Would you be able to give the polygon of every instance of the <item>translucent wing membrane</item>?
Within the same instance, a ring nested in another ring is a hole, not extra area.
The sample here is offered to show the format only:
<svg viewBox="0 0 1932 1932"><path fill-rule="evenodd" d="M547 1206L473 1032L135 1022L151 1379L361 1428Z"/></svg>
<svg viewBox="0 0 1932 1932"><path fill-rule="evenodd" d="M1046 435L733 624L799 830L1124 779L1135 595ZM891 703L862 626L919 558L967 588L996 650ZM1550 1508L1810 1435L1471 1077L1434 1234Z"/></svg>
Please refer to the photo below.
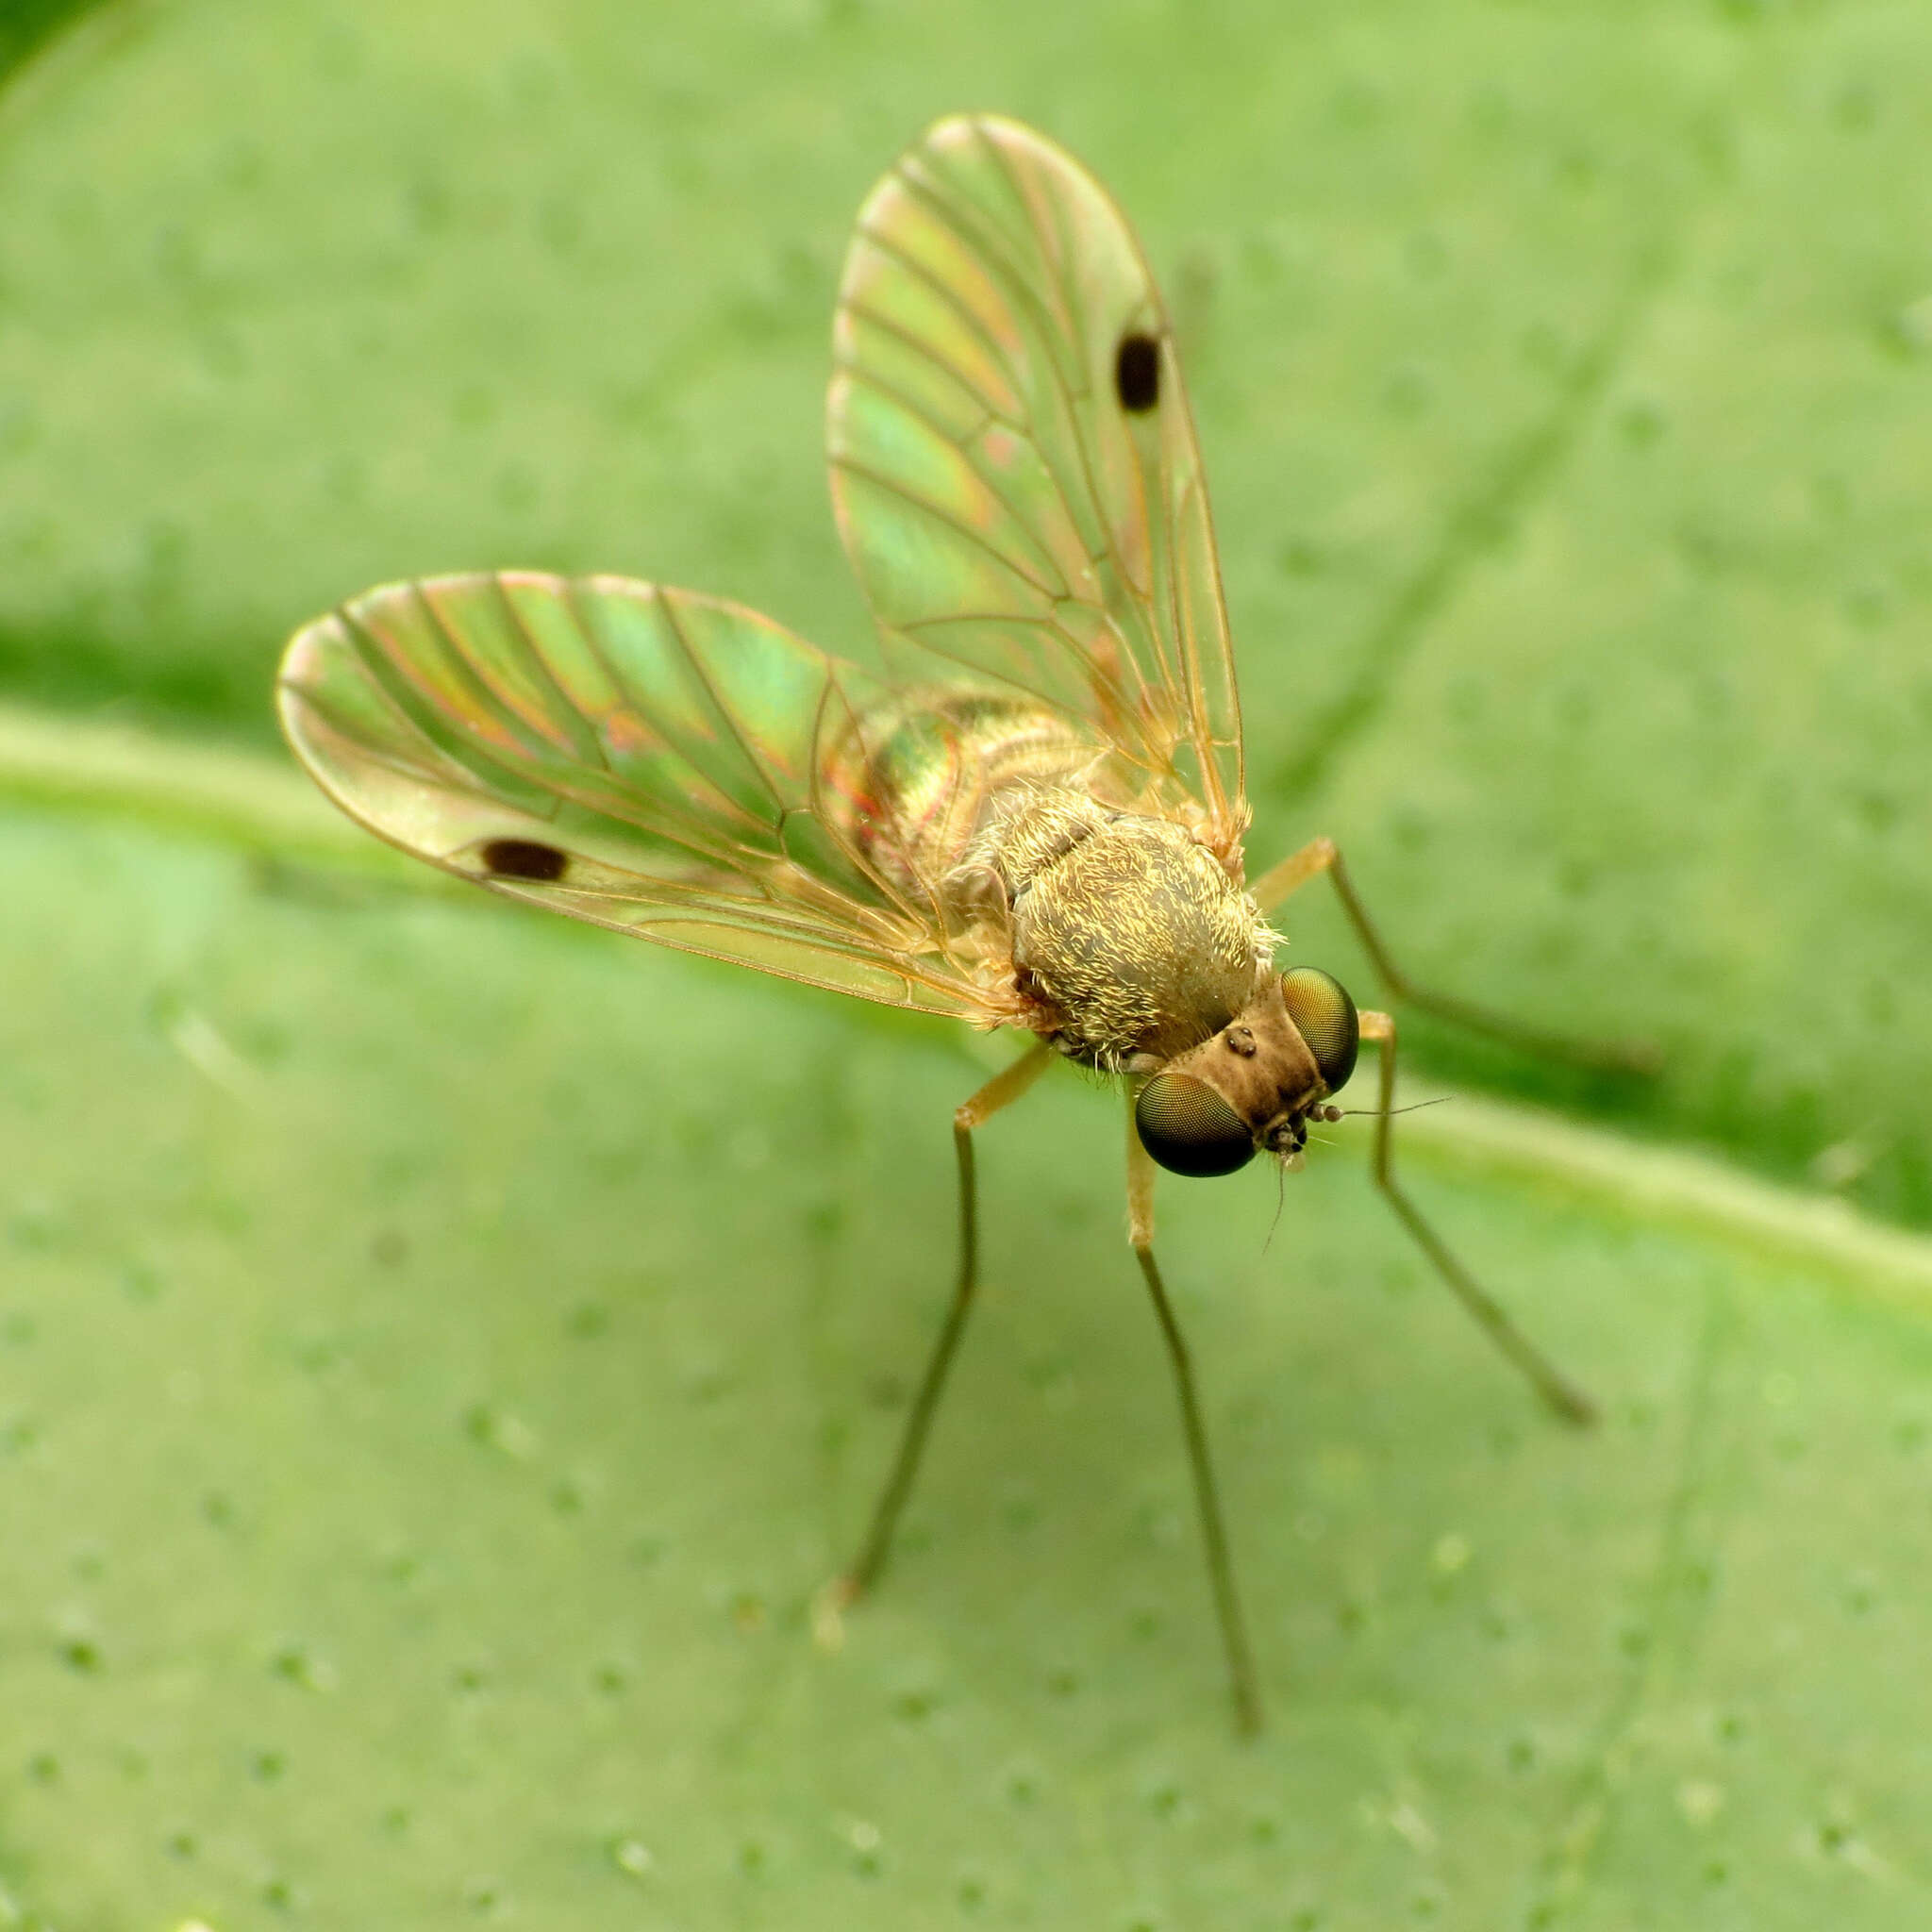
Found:
<svg viewBox="0 0 1932 1932"><path fill-rule="evenodd" d="M853 752L872 693L859 674L754 612L721 600L616 578L507 573L448 576L381 587L303 629L291 643L282 669L279 708L291 744L324 790L350 815L400 848L504 893L598 924L891 1005L972 1019L994 1017L967 970L948 958L941 910L904 866L881 872L864 799L835 794L839 773L864 770Z"/></svg>
<svg viewBox="0 0 1932 1932"><path fill-rule="evenodd" d="M863 207L841 285L827 427L834 495L845 545L907 682L891 695L760 616L722 600L617 579L480 573L381 587L300 631L284 659L280 707L291 743L336 803L385 839L443 868L576 918L890 1004L985 1021L1022 1019L1010 957L954 876L995 791L1052 780L1190 822L1231 865L1245 824L1238 702L1205 485L1166 314L1130 230L1103 190L1058 148L1014 123L984 118L942 121L902 158Z"/></svg>
<svg viewBox="0 0 1932 1932"><path fill-rule="evenodd" d="M1169 325L1157 287L1126 222L1098 183L1060 150L1014 122L976 116L938 123L878 186L862 208L841 286L827 425L833 491L844 543L890 645L919 651L927 678L935 657L1052 706L1115 749L1116 779L1129 794L1194 819L1226 857L1245 825L1239 703L1205 482Z"/></svg>

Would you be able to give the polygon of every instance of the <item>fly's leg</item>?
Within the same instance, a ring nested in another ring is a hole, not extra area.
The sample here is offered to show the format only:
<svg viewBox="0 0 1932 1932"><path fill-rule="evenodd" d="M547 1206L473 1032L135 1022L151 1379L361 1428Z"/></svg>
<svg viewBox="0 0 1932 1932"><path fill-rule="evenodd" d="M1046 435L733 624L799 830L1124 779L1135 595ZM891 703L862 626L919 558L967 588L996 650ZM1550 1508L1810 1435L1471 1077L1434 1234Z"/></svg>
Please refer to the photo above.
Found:
<svg viewBox="0 0 1932 1932"><path fill-rule="evenodd" d="M1529 1052L1593 1071L1631 1074L1654 1074L1659 1070L1660 1057L1655 1045L1640 1041L1591 1041L1547 1031L1456 997L1419 987L1394 963L1355 889L1338 847L1327 838L1317 838L1261 874L1249 892L1264 914L1318 874L1326 873L1360 941L1388 991L1399 1000Z"/></svg>
<svg viewBox="0 0 1932 1932"><path fill-rule="evenodd" d="M1191 1359L1152 1252L1154 1164L1140 1141L1134 1125L1130 1090L1127 1141L1127 1182L1130 1241L1149 1291L1174 1371L1212 1590L1225 1649L1237 1725L1241 1734L1252 1735L1261 1727L1261 1711L1257 1676L1234 1578L1233 1566L1194 1384Z"/></svg>
<svg viewBox="0 0 1932 1932"><path fill-rule="evenodd" d="M1391 1015L1366 1009L1359 1014L1360 1037L1377 1043L1379 1061L1379 1112L1376 1120L1373 1165L1374 1179L1403 1224L1454 1293L1501 1350L1527 1376L1550 1408L1565 1422L1586 1426L1596 1420L1595 1405L1534 1346L1508 1316L1453 1255L1410 1201L1395 1178L1392 1160L1393 1108L1396 1074L1396 1026Z"/></svg>
<svg viewBox="0 0 1932 1932"><path fill-rule="evenodd" d="M978 1247L974 1130L1026 1091L1053 1057L1051 1046L1041 1041L982 1087L954 1113L954 1132L958 1179L959 1264L952 1304L909 1412L889 1478L875 1505L867 1536L854 1562L831 1588L832 1609L853 1602L874 1583L887 1562L896 1524L915 1476L937 1406L977 1289Z"/></svg>

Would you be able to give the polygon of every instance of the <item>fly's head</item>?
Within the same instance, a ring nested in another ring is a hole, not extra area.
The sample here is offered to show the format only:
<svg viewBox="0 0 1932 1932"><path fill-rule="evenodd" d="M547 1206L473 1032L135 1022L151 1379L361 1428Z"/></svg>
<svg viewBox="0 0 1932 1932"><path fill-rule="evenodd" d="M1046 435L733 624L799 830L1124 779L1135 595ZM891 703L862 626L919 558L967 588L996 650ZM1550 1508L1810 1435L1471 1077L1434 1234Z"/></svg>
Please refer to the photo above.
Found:
<svg viewBox="0 0 1932 1932"><path fill-rule="evenodd" d="M1234 1173L1259 1152L1274 1154L1286 1170L1300 1167L1309 1122L1341 1118L1327 1100L1346 1083L1356 1065L1359 1038L1357 1009L1347 991L1328 974L1305 966L1268 979L1241 1013L1209 1039L1167 1061L1142 1085L1135 1108L1136 1128L1142 1146L1158 1164L1179 1174L1208 1176Z"/></svg>

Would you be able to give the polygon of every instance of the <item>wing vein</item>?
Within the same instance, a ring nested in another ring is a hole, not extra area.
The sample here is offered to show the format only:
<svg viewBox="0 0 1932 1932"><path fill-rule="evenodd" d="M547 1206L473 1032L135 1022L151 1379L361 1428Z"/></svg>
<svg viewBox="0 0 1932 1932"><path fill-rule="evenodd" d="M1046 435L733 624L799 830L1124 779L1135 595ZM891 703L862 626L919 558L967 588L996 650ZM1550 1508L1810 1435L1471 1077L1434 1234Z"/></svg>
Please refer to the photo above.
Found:
<svg viewBox="0 0 1932 1932"><path fill-rule="evenodd" d="M774 809L780 819L787 808L786 801L763 762L744 738L736 716L692 647L672 599L661 586L652 585L651 594L690 672L736 744L745 763L771 798Z"/></svg>
<svg viewBox="0 0 1932 1932"><path fill-rule="evenodd" d="M996 476L989 473L972 444L955 435L911 399L869 371L854 367L847 372L853 380L862 384L913 418L959 453L978 479L1008 514L1013 527L1025 540L1037 562L1051 570L1060 586L1054 596L1072 596L1074 591L1053 551L1036 541L1020 508L1006 493ZM1085 544L1069 514L1069 526L1083 556L1087 556Z"/></svg>
<svg viewBox="0 0 1932 1932"><path fill-rule="evenodd" d="M847 455L841 454L831 458L833 466L874 485L952 530L958 539L977 550L1050 602L1067 593L1064 583L1059 591L1042 583L951 512L902 482Z"/></svg>
<svg viewBox="0 0 1932 1932"><path fill-rule="evenodd" d="M1083 342L1077 308L1044 245L1039 247L1044 276L1066 315L1066 328L1042 305L1024 268L1016 264L995 226L989 239L978 239L965 227L963 210L939 199L911 177L905 177L929 218L979 258L1017 314L1026 316L1038 342L1046 376L1065 408L1080 476L1119 581L1151 617L1153 610L1152 585L1141 587L1120 548L1094 467L1090 433L1082 427L1082 412L1098 407L1091 387L1071 380L1055 349L1056 339L1065 339L1077 353ZM1044 242L1034 217L1031 198L1020 184L999 142L992 140L983 118L971 124L1006 181L1037 243ZM1150 274L1140 262L1163 338L1168 326ZM1028 439L1041 452L1036 424L1027 424ZM1063 501L1072 502L1064 483L1055 475ZM1024 396L1028 386L1016 378L1013 388Z"/></svg>
<svg viewBox="0 0 1932 1932"><path fill-rule="evenodd" d="M881 231L862 226L857 232L881 254L889 258L905 275L923 284L951 310L966 332L974 337L990 358L1011 377L1014 374L1007 348L986 331L978 317L963 303L958 291L908 253ZM947 373L969 389L974 388L957 367L949 367ZM991 413L1005 421L1008 419L983 396L979 398ZM916 184L907 178L904 183L909 194L916 192ZM1016 380L1008 384L1018 393L1022 387Z"/></svg>
<svg viewBox="0 0 1932 1932"><path fill-rule="evenodd" d="M541 650L516 606L505 572L491 572L488 576L506 617L523 644L525 661L541 674L556 703L572 722L582 729L570 732L574 741L614 778L600 735L556 676L547 654Z"/></svg>

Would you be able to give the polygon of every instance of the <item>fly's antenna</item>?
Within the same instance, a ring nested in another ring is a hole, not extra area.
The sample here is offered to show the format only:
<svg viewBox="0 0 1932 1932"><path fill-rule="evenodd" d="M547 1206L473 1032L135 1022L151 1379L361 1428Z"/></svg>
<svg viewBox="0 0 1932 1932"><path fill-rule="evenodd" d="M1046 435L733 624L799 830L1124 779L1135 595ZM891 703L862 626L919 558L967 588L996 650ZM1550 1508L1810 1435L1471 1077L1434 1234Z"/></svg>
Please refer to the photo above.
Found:
<svg viewBox="0 0 1932 1932"><path fill-rule="evenodd" d="M1380 1108L1365 1109L1354 1108L1334 1110L1335 1117L1341 1118L1354 1116L1374 1117L1390 1117L1446 1103L1454 1096L1443 1095L1394 1108L1384 1109Z"/></svg>

